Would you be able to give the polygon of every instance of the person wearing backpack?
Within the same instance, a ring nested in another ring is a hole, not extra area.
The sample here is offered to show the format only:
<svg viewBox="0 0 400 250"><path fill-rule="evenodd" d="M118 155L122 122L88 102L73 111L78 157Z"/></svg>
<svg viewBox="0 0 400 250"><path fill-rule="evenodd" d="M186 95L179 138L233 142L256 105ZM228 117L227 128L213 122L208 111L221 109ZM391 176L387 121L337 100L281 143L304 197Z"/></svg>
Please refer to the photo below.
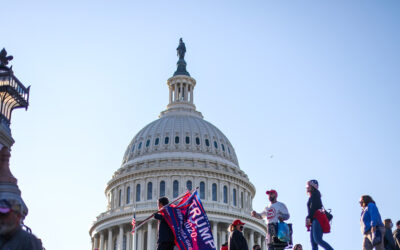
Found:
<svg viewBox="0 0 400 250"><path fill-rule="evenodd" d="M322 247L327 250L334 250L328 243L324 241L322 237L324 232L330 232L330 225L326 215L322 210L323 206L322 207L321 194L318 189L319 185L317 180L311 180L307 182L306 188L309 198L308 203L307 201L308 214L306 218L306 226L310 231L310 237L312 248L312 250L318 250L318 245Z"/></svg>

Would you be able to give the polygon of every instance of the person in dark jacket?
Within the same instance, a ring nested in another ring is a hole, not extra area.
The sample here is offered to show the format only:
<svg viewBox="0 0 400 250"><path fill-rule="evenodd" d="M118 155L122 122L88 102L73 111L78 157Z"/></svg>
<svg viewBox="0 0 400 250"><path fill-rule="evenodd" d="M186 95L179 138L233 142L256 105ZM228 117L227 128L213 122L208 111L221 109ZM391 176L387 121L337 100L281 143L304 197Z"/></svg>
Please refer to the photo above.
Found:
<svg viewBox="0 0 400 250"><path fill-rule="evenodd" d="M159 220L158 231L157 250L173 250L175 245L174 240L175 242L175 237L171 229L164 218L161 210L161 214L160 212L154 213L154 218L158 220ZM158 199L158 208L161 209L161 208L169 203L169 201L167 197L162 197Z"/></svg>
<svg viewBox="0 0 400 250"><path fill-rule="evenodd" d="M396 229L393 233L393 237L395 242L395 250L400 250L400 220L396 222Z"/></svg>
<svg viewBox="0 0 400 250"><path fill-rule="evenodd" d="M319 220L320 217L326 216L321 214L322 204L320 191L318 189L319 185L317 180L309 180L306 185L308 196L309 194L309 199L307 203L308 213L306 220L306 227L311 229L310 232L310 237L312 248L312 250L318 250L318 245L322 247L327 250L333 250L333 248L326 242L322 239L323 233L323 228L329 226L329 222L327 220L323 220ZM325 223L321 225L322 221L325 221Z"/></svg>
<svg viewBox="0 0 400 250"><path fill-rule="evenodd" d="M43 250L41 240L35 237L32 233L27 231L22 228L21 224L23 215L20 213L18 207L14 206L12 202L5 199L1 199L0 202L0 249L4 249L33 250Z"/></svg>
<svg viewBox="0 0 400 250"><path fill-rule="evenodd" d="M246 240L243 235L243 227L245 223L244 223L239 220L235 220L230 226L230 234L228 244L228 249L231 250L248 250L248 245Z"/></svg>
<svg viewBox="0 0 400 250"><path fill-rule="evenodd" d="M394 250L395 248L395 242L393 236L392 230L393 226L391 219L385 219L384 222L385 229L386 229L384 237L384 244L385 250Z"/></svg>

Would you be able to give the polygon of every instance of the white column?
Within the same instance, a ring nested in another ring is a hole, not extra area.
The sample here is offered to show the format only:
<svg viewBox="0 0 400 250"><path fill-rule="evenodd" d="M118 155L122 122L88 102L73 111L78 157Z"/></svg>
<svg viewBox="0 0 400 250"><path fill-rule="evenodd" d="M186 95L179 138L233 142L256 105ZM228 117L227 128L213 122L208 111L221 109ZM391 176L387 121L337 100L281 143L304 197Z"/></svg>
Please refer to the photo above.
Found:
<svg viewBox="0 0 400 250"><path fill-rule="evenodd" d="M212 230L214 239L215 246L219 245L218 244L218 223L214 221L212 224L213 226Z"/></svg>
<svg viewBox="0 0 400 250"><path fill-rule="evenodd" d="M185 97L184 95L185 99L186 103L188 100L188 85L186 82L185 87L185 91L184 93Z"/></svg>
<svg viewBox="0 0 400 250"><path fill-rule="evenodd" d="M248 247L249 245L249 249L252 249L254 244L254 231L252 230L250 230L250 237Z"/></svg>
<svg viewBox="0 0 400 250"><path fill-rule="evenodd" d="M109 227L108 231L107 250L112 250L113 248L112 244L113 242L112 236L113 237L112 233L112 229L110 228Z"/></svg>
<svg viewBox="0 0 400 250"><path fill-rule="evenodd" d="M169 86L169 103L172 103L172 88L173 87Z"/></svg>
<svg viewBox="0 0 400 250"><path fill-rule="evenodd" d="M136 240L137 238L137 248L136 246L135 250L139 250L143 249L143 229L139 229L137 233Z"/></svg>
<svg viewBox="0 0 400 250"><path fill-rule="evenodd" d="M128 232L125 232L126 242L126 250L131 250L131 235L130 231L126 231Z"/></svg>
<svg viewBox="0 0 400 250"><path fill-rule="evenodd" d="M262 234L258 233L257 242L258 246L259 244L261 248L262 243L261 245L261 235Z"/></svg>
<svg viewBox="0 0 400 250"><path fill-rule="evenodd" d="M131 246L130 250L136 250L135 246L136 248L137 236L137 232L136 232L132 235L130 232L131 236Z"/></svg>
<svg viewBox="0 0 400 250"><path fill-rule="evenodd" d="M101 250L105 250L104 245L104 232L102 232L104 231L100 232L100 244L99 249Z"/></svg>
<svg viewBox="0 0 400 250"><path fill-rule="evenodd" d="M93 249L98 249L98 235L94 235L93 240L94 238Z"/></svg>
<svg viewBox="0 0 400 250"><path fill-rule="evenodd" d="M150 220L147 225L147 247L150 249L152 249L153 244L153 240L152 233L153 235L152 224Z"/></svg>
<svg viewBox="0 0 400 250"><path fill-rule="evenodd" d="M194 85L191 85L190 92L190 103L194 104L193 103L193 91Z"/></svg>
<svg viewBox="0 0 400 250"><path fill-rule="evenodd" d="M176 83L174 84L175 90L174 101L176 102L178 99L178 83Z"/></svg>
<svg viewBox="0 0 400 250"><path fill-rule="evenodd" d="M227 242L226 237L226 230L223 228L221 232L221 245Z"/></svg>
<svg viewBox="0 0 400 250"><path fill-rule="evenodd" d="M265 240L266 239L262 240L262 250L266 250L267 248L266 249L266 244Z"/></svg>
<svg viewBox="0 0 400 250"><path fill-rule="evenodd" d="M119 231L118 240L117 247L118 245L117 249L122 250L123 244L123 233L124 235L123 225L119 225Z"/></svg>

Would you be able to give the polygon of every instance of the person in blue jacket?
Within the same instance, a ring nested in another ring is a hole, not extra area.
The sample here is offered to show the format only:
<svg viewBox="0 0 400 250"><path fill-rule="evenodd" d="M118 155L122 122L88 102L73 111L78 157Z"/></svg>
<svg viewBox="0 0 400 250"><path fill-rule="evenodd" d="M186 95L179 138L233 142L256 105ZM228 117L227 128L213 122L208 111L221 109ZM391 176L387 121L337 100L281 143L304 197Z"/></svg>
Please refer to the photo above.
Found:
<svg viewBox="0 0 400 250"><path fill-rule="evenodd" d="M361 231L363 234L364 239L363 240L363 250L371 250L374 248L377 250L385 250L384 246L384 242L383 238L385 234L385 228L381 218L381 216L375 203L371 196L367 195L362 195L359 202L362 209L361 217L360 221L361 227ZM373 246L372 241L373 243L373 236L376 230L380 230L382 238L380 244Z"/></svg>

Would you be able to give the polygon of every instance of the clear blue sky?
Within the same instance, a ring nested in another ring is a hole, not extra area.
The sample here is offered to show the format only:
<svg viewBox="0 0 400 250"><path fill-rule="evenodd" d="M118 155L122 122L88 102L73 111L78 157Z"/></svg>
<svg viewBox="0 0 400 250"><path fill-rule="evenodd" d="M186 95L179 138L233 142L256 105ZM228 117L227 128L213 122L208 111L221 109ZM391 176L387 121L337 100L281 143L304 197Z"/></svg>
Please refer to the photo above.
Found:
<svg viewBox="0 0 400 250"><path fill-rule="evenodd" d="M12 130L16 142L12 150L11 167L30 211L26 222L43 241L46 249L90 249L89 228L95 217L106 209L104 190L114 171L119 168L127 145L140 129L157 118L168 102L167 80L175 71L177 41L182 36L186 44L188 70L197 81L195 103L206 119L222 130L235 147L240 165L258 190L252 206L259 211L267 204L265 190L271 188L278 189L280 200L288 206L294 226L294 239L310 250L309 237L304 226L306 203L305 183L309 179L319 179L324 205L334 210L332 233L324 236L336 249L350 250L360 249L362 238L359 225L360 208L357 200L363 194L370 194L376 201L382 217L400 221L398 188L400 157L400 14L400 0L272 1L159 1L70 1L2 1L1 44L15 57L12 62L15 73L25 85L32 85L29 111L16 110L13 115Z"/></svg>

